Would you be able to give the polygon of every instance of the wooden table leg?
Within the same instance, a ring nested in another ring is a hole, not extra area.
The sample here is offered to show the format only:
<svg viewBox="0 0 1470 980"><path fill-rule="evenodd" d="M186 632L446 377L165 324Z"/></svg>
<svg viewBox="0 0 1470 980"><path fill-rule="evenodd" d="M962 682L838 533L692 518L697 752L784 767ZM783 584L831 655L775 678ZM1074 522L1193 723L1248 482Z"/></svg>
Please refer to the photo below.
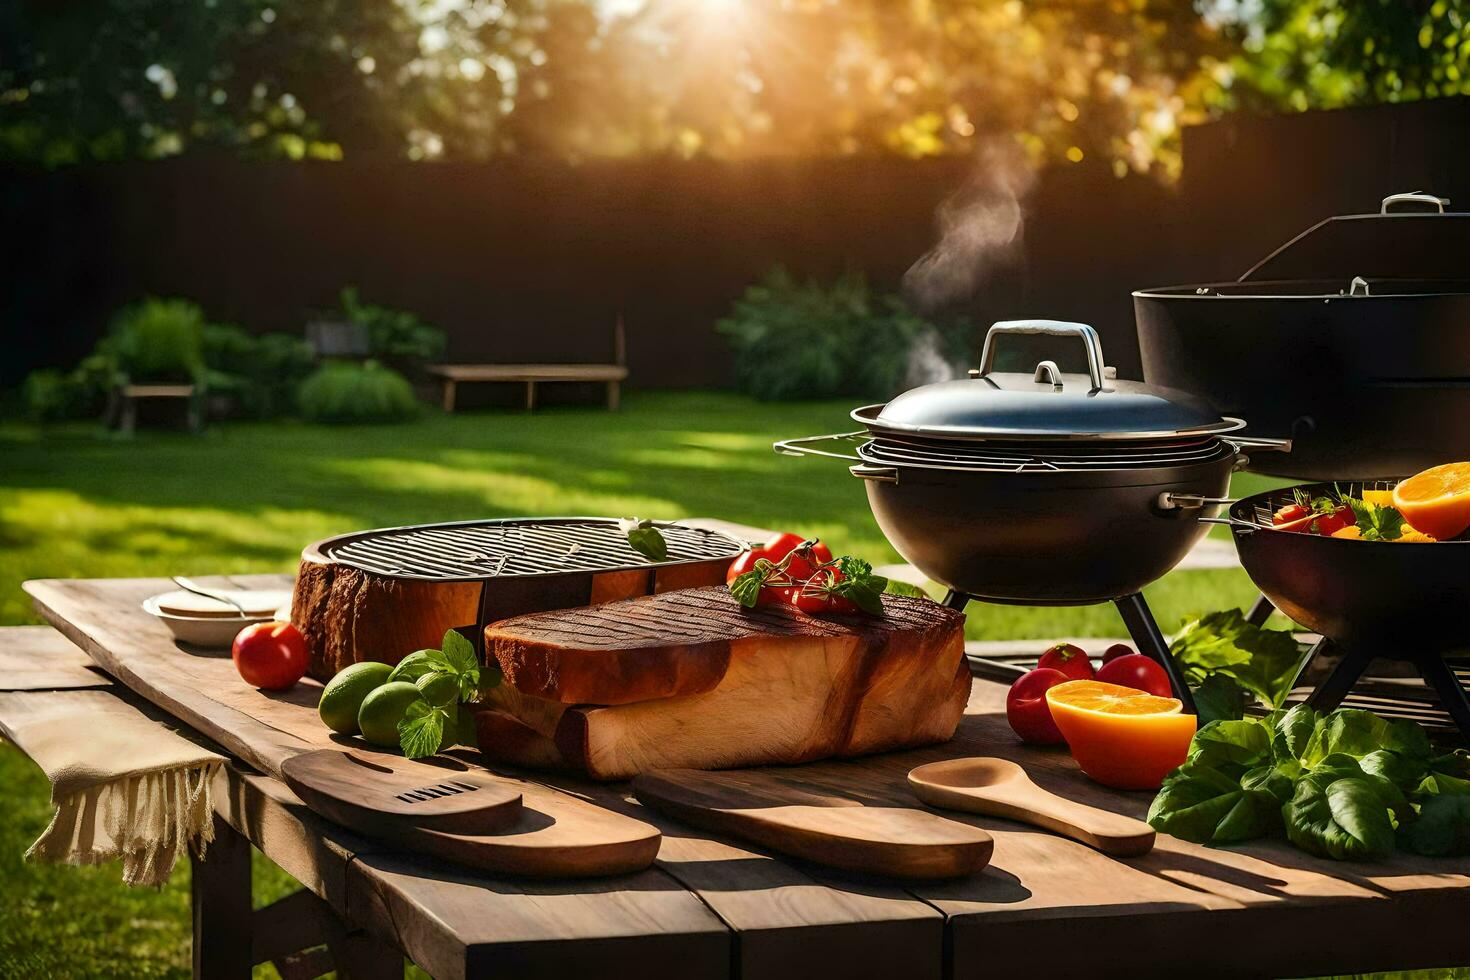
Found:
<svg viewBox="0 0 1470 980"><path fill-rule="evenodd" d="M529 379L526 383L526 410L529 412L533 411L535 406L535 400L536 382Z"/></svg>
<svg viewBox="0 0 1470 980"><path fill-rule="evenodd" d="M442 381L442 402L443 410L447 413L453 413L455 409L456 397L456 381L447 378Z"/></svg>
<svg viewBox="0 0 1470 980"><path fill-rule="evenodd" d="M611 381L607 383L607 406L610 411L618 411L620 402L620 383L617 381Z"/></svg>
<svg viewBox="0 0 1470 980"><path fill-rule="evenodd" d="M191 855L192 953L192 974L202 980L247 979L251 976L252 954L251 845L216 813L214 817L214 838L202 861Z"/></svg>

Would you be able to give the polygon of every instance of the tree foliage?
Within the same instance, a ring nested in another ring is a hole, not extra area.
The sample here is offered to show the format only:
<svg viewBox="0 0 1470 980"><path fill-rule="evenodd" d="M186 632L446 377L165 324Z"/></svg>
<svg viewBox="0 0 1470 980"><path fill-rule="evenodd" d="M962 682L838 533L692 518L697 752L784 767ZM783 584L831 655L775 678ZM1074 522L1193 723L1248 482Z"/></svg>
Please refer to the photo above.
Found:
<svg viewBox="0 0 1470 980"><path fill-rule="evenodd" d="M1470 0L1260 0L1259 13L1250 19L1238 19L1227 27L1239 39L1242 50L1218 76L1221 82L1220 102L1227 106L1299 110L1406 101L1470 93Z"/></svg>
<svg viewBox="0 0 1470 980"><path fill-rule="evenodd" d="M885 152L917 157L974 150L1000 137L1017 139L1033 159L1108 159L1118 172L1175 168L1179 126L1232 106L1304 109L1470 92L1470 35L1463 26L1470 0L791 0L195 0L99 0L86 4L14 0L0 9L0 158L57 165L94 160L165 156L195 147L291 158L381 155L479 160L505 151L570 159L648 154L743 156Z"/></svg>

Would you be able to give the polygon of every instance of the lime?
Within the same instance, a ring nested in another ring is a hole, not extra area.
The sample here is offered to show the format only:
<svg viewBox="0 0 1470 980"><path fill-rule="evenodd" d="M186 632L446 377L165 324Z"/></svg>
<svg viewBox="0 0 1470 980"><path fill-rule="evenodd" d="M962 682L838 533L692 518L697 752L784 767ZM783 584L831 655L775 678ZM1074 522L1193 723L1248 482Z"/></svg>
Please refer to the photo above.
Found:
<svg viewBox="0 0 1470 980"><path fill-rule="evenodd" d="M459 682L457 677L441 673L428 673L418 678L415 683L424 698L430 704L440 708L457 702L459 693Z"/></svg>
<svg viewBox="0 0 1470 980"><path fill-rule="evenodd" d="M393 669L388 681L414 681L429 670L428 654L432 651L426 650L420 650L406 655Z"/></svg>
<svg viewBox="0 0 1470 980"><path fill-rule="evenodd" d="M421 699L420 691L413 683L398 681L384 684L369 693L363 701L358 714L358 723L364 737L371 743L384 747L397 747L400 743L398 728L410 705Z"/></svg>
<svg viewBox="0 0 1470 980"><path fill-rule="evenodd" d="M347 735L355 734L359 731L358 714L361 704L368 694L388 680L391 670L389 665L377 662L361 662L347 667L336 674L324 688L319 703L319 715L324 724L335 732Z"/></svg>

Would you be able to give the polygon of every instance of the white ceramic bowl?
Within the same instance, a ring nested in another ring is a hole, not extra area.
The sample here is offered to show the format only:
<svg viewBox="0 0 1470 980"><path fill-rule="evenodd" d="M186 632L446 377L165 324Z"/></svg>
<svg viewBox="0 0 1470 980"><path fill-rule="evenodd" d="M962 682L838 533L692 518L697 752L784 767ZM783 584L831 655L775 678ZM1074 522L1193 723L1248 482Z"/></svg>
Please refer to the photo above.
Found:
<svg viewBox="0 0 1470 980"><path fill-rule="evenodd" d="M229 648L238 632L246 626L256 623L271 621L272 617L190 617L174 615L162 612L158 607L155 597L150 597L141 604L143 609L166 625L178 641L200 647Z"/></svg>

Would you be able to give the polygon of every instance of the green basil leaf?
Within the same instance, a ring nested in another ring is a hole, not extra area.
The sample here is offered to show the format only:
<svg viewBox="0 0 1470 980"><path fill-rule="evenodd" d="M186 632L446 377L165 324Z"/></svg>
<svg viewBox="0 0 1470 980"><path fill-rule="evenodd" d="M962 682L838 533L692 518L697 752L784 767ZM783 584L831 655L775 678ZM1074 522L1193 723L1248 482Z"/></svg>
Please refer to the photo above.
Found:
<svg viewBox="0 0 1470 980"><path fill-rule="evenodd" d="M1315 768L1328 755L1341 754L1359 759L1379 749L1385 749L1427 764L1432 750L1427 736L1422 728L1410 721L1399 719L1384 719L1370 712L1358 709L1337 709L1321 719L1300 758L1304 766Z"/></svg>
<svg viewBox="0 0 1470 980"><path fill-rule="evenodd" d="M628 518L619 521L619 526L633 550L647 558L659 562L667 559L667 544L662 534L650 519Z"/></svg>
<svg viewBox="0 0 1470 980"><path fill-rule="evenodd" d="M1280 826L1281 805L1271 794L1255 788L1245 788L1240 781L1215 768L1192 761L1188 761L1168 776L1149 809L1147 821L1155 830L1195 843L1218 845L1244 841L1267 835Z"/></svg>
<svg viewBox="0 0 1470 980"><path fill-rule="evenodd" d="M433 669L436 659L430 655L440 655L440 651L426 650L419 650L404 657L394 668L388 678L388 682L401 681L413 682Z"/></svg>
<svg viewBox="0 0 1470 980"><path fill-rule="evenodd" d="M1264 723L1256 719L1213 721L1200 728L1191 739L1187 759L1199 765L1223 769L1233 768L1238 772L1271 763L1271 733Z"/></svg>
<svg viewBox="0 0 1470 980"><path fill-rule="evenodd" d="M1278 763L1289 759L1299 763L1308 748L1321 718L1315 710L1303 702L1280 715L1275 722L1272 741L1273 755Z"/></svg>
<svg viewBox="0 0 1470 980"><path fill-rule="evenodd" d="M1274 798L1277 808L1289 801L1294 791L1294 780L1275 765L1262 765L1247 772L1241 778L1241 785L1244 790L1267 793Z"/></svg>
<svg viewBox="0 0 1470 980"><path fill-rule="evenodd" d="M1282 810L1288 838L1296 846L1310 853L1338 860L1361 860L1387 857L1394 850L1394 829L1388 806L1371 783L1363 778L1331 778L1330 774L1313 774L1299 780L1292 798Z"/></svg>
<svg viewBox="0 0 1470 980"><path fill-rule="evenodd" d="M1369 753L1359 760L1360 766L1365 772L1387 780L1404 792L1417 789L1426 777L1426 765L1423 760L1416 759L1385 749L1380 749Z"/></svg>
<svg viewBox="0 0 1470 980"><path fill-rule="evenodd" d="M411 703L398 727L401 746L406 757L412 759L430 756L438 752L442 746L448 715L444 708L432 706L421 700Z"/></svg>
<svg viewBox="0 0 1470 980"><path fill-rule="evenodd" d="M927 593L920 588L909 583L895 579L888 579L884 591L887 594L899 595L916 598L928 598Z"/></svg>
<svg viewBox="0 0 1470 980"><path fill-rule="evenodd" d="M884 614L881 596L889 581L884 577L868 574L863 576L845 578L836 582L830 589L830 593L850 600L865 613L880 616Z"/></svg>
<svg viewBox="0 0 1470 980"><path fill-rule="evenodd" d="M1197 714L1201 725L1220 720L1238 720L1243 718L1249 695L1234 681L1223 673L1211 673L1193 691Z"/></svg>
<svg viewBox="0 0 1470 980"><path fill-rule="evenodd" d="M1429 856L1470 856L1470 795L1440 795L1427 800L1421 808L1417 819L1405 831L1403 838L1408 848L1418 854Z"/></svg>
<svg viewBox="0 0 1470 980"><path fill-rule="evenodd" d="M1171 653L1192 682L1199 683L1215 672L1224 674L1272 708L1279 708L1284 702L1308 652L1289 631L1265 629L1249 623L1238 608L1211 613L1188 625L1171 643Z"/></svg>
<svg viewBox="0 0 1470 980"><path fill-rule="evenodd" d="M445 632L442 642L442 650L445 662L452 673L461 674L478 667L478 660L472 643L456 630L452 629Z"/></svg>
<svg viewBox="0 0 1470 980"><path fill-rule="evenodd" d="M761 589L764 583L766 575L757 562L757 567L748 572L741 574L729 584L729 589L733 597L744 607L753 608L757 606Z"/></svg>

